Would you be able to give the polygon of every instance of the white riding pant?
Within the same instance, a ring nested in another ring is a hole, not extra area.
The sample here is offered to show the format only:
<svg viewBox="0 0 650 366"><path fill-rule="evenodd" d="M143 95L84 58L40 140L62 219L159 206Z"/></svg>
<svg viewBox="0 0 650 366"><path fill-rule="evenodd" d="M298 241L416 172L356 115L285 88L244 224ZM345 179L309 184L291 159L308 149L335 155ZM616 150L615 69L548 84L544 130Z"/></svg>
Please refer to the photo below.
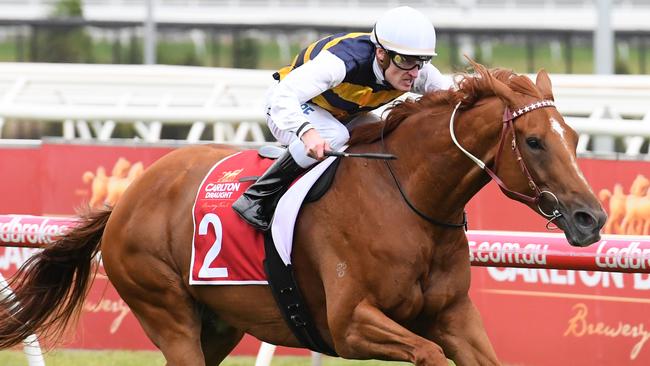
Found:
<svg viewBox="0 0 650 366"><path fill-rule="evenodd" d="M348 143L350 136L350 131L361 124L377 122L382 118L377 114L372 113L367 113L353 119L345 126L326 110L312 103L306 103L302 105L303 113L318 132L322 138L328 142L332 150L337 151ZM267 123L271 132L278 141L283 145L287 145L290 153L298 165L304 168L310 167L318 161L307 155L307 150L302 140L298 138L296 134L289 131L278 128L271 118L268 112L269 108L267 106Z"/></svg>

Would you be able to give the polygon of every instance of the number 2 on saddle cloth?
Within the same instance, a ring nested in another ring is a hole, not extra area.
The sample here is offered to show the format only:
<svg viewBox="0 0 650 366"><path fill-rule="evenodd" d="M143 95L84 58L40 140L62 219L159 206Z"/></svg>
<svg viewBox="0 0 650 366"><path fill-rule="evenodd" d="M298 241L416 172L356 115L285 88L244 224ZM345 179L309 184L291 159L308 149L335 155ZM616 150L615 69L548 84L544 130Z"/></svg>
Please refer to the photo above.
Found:
<svg viewBox="0 0 650 366"><path fill-rule="evenodd" d="M319 165L307 173L305 179L292 188L296 193L288 197L276 218L279 222L273 231L274 244L270 232L264 233L247 224L231 207L232 203L273 163L272 159L261 158L256 150L247 150L228 157L216 163L208 173L199 187L193 209L194 231L192 249L190 285L205 285L269 285L288 325L304 346L318 352L336 355L322 339L311 322L311 316L306 312L300 292L294 278L290 260L293 230L301 202L317 200L331 184L338 160L333 158L325 164ZM327 169L330 173L321 175Z"/></svg>
<svg viewBox="0 0 650 366"><path fill-rule="evenodd" d="M256 150L246 150L228 157L216 163L203 180L196 195L193 211L194 231L192 253L190 284L267 284L267 279L263 269L264 251L264 233L254 229L238 216L231 208L232 203L273 163L272 159L261 157ZM308 185L307 189L311 188L307 201L312 201L318 198L327 190L333 178L333 174L324 174L312 188L313 182ZM282 224L288 228L282 228L282 232L293 231L293 218L282 218ZM287 263L291 248L286 248L281 255ZM303 197L299 197L294 204L299 205ZM335 160L332 168L339 162ZM333 173L334 169L328 169Z"/></svg>

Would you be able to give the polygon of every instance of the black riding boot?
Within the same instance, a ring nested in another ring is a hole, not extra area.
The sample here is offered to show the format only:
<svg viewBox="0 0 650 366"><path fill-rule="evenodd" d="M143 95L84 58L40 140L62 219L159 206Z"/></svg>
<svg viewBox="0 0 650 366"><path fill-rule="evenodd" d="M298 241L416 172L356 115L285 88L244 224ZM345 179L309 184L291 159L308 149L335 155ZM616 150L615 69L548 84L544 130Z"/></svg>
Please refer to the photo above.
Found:
<svg viewBox="0 0 650 366"><path fill-rule="evenodd" d="M292 181L296 179L306 169L299 166L288 151L287 151L271 165L265 173L235 201L232 207L241 217L257 229L265 231L269 229L271 220L276 206L281 196L286 190Z"/></svg>

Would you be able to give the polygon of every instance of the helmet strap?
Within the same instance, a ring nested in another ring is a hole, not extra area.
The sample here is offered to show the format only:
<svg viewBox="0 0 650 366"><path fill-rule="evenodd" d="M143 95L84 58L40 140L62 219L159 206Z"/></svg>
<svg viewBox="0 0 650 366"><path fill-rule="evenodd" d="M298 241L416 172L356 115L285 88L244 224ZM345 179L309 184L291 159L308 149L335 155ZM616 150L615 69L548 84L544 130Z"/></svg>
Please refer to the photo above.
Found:
<svg viewBox="0 0 650 366"><path fill-rule="evenodd" d="M382 48L382 49L384 52L384 58L381 60L378 59L378 62L384 74L390 65L390 57L387 50L386 50Z"/></svg>
<svg viewBox="0 0 650 366"><path fill-rule="evenodd" d="M382 75L384 80L384 84L389 85L393 87L386 78L386 71L389 67L391 62L391 58L387 49L381 44L377 35L376 28L376 24L373 31L378 48L384 51L384 56L383 60L379 60L379 59L375 54L375 57L382 71Z"/></svg>
<svg viewBox="0 0 650 366"><path fill-rule="evenodd" d="M378 58L379 65L380 65L385 77L385 72L388 68L390 66L390 62L389 51L380 43L379 38L377 35L376 28L376 24L374 28L373 26L373 31L374 35L377 45L380 49L384 51L385 55L384 59L380 61Z"/></svg>
<svg viewBox="0 0 650 366"><path fill-rule="evenodd" d="M386 52L383 60L381 60L375 55L377 62L380 67L382 73L383 81L384 85L389 86L392 88L394 88L387 79L386 76L386 71L390 65L391 60L390 59L387 52ZM385 48L384 51L386 51Z"/></svg>

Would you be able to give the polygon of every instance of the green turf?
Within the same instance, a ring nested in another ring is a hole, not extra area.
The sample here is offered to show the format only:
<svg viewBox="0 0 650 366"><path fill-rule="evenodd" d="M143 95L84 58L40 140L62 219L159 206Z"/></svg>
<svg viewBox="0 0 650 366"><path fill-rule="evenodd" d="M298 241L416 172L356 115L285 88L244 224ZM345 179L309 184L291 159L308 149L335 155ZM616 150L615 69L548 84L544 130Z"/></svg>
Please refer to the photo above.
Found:
<svg viewBox="0 0 650 366"><path fill-rule="evenodd" d="M165 364L162 356L159 352L147 351L128 352L124 351L85 351L63 350L61 351L50 351L45 354L45 366L142 366L147 365L156 366ZM0 365L5 366L28 366L27 361L22 351L0 351Z"/></svg>
<svg viewBox="0 0 650 366"><path fill-rule="evenodd" d="M86 351L64 350L56 350L45 353L45 362L47 366L161 366L165 364L162 356L159 352L149 351ZM323 366L380 366L407 365L409 363L377 361L360 361L344 360L339 358L323 357ZM20 350L0 351L0 366L28 366L26 359ZM273 359L271 366L311 366L311 359L307 357L300 357L280 356ZM255 357L232 356L223 361L222 366L252 366L255 362Z"/></svg>
<svg viewBox="0 0 650 366"><path fill-rule="evenodd" d="M583 41L573 42L569 55L564 44L560 44L558 53L553 57L551 50L551 42L537 39L533 48L534 59L530 64L527 57L527 46L523 39L511 38L502 39L490 39L491 49L483 49L477 43L472 57L490 67L500 67L512 69L519 73L534 72L543 67L552 73L593 73L593 53L591 43ZM232 39L207 36L204 50L198 51L191 42L172 35L161 34L158 40L157 59L160 64L234 67ZM93 43L92 60L97 63L142 63L142 43L140 39L129 39L121 43L103 40ZM250 44L258 55L256 63L259 69L276 69L291 62L291 58L305 46L308 41L290 42L288 54L282 55L277 41L253 39ZM641 49L637 43L619 43L617 47L616 73L650 73L650 48ZM459 57L451 57L459 50L453 51L447 38L442 38L438 43L438 56L432 62L444 73L463 71L465 62ZM19 56L15 38L0 39L0 61L17 61ZM24 39L22 55L29 60L29 42ZM567 67L567 57L572 61Z"/></svg>

